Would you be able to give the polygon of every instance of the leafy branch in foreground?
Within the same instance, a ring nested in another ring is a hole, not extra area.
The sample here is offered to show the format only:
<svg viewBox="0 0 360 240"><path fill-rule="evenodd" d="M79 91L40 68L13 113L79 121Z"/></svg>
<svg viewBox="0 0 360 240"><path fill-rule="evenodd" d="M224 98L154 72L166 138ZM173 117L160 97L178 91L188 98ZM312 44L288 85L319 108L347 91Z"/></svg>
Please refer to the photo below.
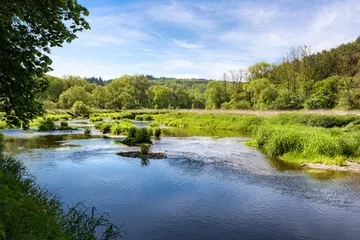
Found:
<svg viewBox="0 0 360 240"><path fill-rule="evenodd" d="M47 86L47 81L42 78L45 73L51 70L50 66L52 62L49 56L52 47L61 47L65 42L69 43L76 38L76 33L85 29L90 29L89 24L85 21L84 17L89 15L88 9L78 4L76 0L54 0L50 1L42 0L5 0L0 5L0 110L6 112L8 123L13 125L20 126L27 128L30 120L42 113L42 109L41 102L37 99L37 95L45 90Z"/></svg>

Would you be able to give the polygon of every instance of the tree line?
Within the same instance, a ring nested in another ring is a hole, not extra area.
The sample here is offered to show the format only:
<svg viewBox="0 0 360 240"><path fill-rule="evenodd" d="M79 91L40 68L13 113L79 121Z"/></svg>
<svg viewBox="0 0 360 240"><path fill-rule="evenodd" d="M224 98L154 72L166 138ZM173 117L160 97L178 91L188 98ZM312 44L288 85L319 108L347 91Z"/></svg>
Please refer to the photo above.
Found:
<svg viewBox="0 0 360 240"><path fill-rule="evenodd" d="M71 108L76 101L81 101L91 107L102 109L117 109L150 108L160 109L169 108L246 109L277 109L281 110L300 109L329 109L333 108L352 109L360 109L360 37L353 42L341 45L335 48L312 54L309 47L305 46L294 48L277 64L262 62L257 63L246 69L233 70L223 74L222 79L218 80L192 79L158 78L148 75L123 76L109 81L104 81L100 78L82 78L74 76L69 76L65 78L58 78L46 75L44 79L48 84L48 88L40 96L46 109L59 108Z"/></svg>

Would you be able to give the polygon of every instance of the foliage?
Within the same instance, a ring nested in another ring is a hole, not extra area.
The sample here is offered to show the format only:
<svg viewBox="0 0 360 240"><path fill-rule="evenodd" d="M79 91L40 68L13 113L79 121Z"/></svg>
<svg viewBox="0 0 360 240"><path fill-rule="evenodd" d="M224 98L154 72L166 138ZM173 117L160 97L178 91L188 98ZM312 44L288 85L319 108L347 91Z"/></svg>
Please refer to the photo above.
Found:
<svg viewBox="0 0 360 240"><path fill-rule="evenodd" d="M54 122L49 119L40 119L38 123L38 131L51 131L55 129L55 125Z"/></svg>
<svg viewBox="0 0 360 240"><path fill-rule="evenodd" d="M90 110L88 106L81 101L76 101L72 107L72 112L77 116L88 116L90 112Z"/></svg>
<svg viewBox="0 0 360 240"><path fill-rule="evenodd" d="M1 110L6 112L7 116L7 122L11 125L22 126L27 129L30 120L42 113L41 103L38 98L38 94L42 92L47 86L46 80L42 78L45 73L51 70L50 65L52 61L49 56L52 47L61 47L65 42L69 43L76 38L76 33L85 29L90 29L89 25L83 17L89 15L88 11L75 0L64 1L56 0L52 2L28 0L22 1L9 0L0 5L0 46L1 50L0 59L0 94Z"/></svg>
<svg viewBox="0 0 360 240"><path fill-rule="evenodd" d="M85 128L84 131L84 135L89 136L91 135L91 129L89 128Z"/></svg>
<svg viewBox="0 0 360 240"><path fill-rule="evenodd" d="M135 128L135 132L134 130L131 130L132 134L129 134L129 136L120 142L127 145L129 145L141 144L146 143L151 144L151 135L149 134L149 130L145 128Z"/></svg>
<svg viewBox="0 0 360 240"><path fill-rule="evenodd" d="M295 126L286 126L286 127L275 125L271 126L265 125L258 128L255 132L254 139L265 153L267 155L271 157L282 157L290 161L309 162L315 162L313 163L324 162L325 158L327 164L343 164L346 159L350 157L358 158L359 138L359 134L345 134L341 132L335 133L328 129L309 127L304 127L300 128Z"/></svg>
<svg viewBox="0 0 360 240"><path fill-rule="evenodd" d="M80 101L86 104L89 104L91 100L91 94L87 92L83 86L75 86L68 89L60 95L59 100L59 105L63 108L67 109L72 107L76 102Z"/></svg>
<svg viewBox="0 0 360 240"><path fill-rule="evenodd" d="M153 120L153 119L152 115L148 114L140 114L142 115L137 115L135 116L135 120L142 121L149 121Z"/></svg>
<svg viewBox="0 0 360 240"><path fill-rule="evenodd" d="M60 124L60 126L65 127L69 126L68 125L68 122L64 121L61 121Z"/></svg>
<svg viewBox="0 0 360 240"><path fill-rule="evenodd" d="M158 127L153 129L154 135L156 138L159 138L161 134L161 129Z"/></svg>
<svg viewBox="0 0 360 240"><path fill-rule="evenodd" d="M360 117L352 115L339 116L335 115L291 114L280 114L276 116L268 117L262 117L251 115L243 115L221 114L217 115L211 114L175 113L170 113L154 116L157 121L172 127L186 128L212 129L236 130L250 132L253 138L249 144L252 146L258 146L270 157L279 157L284 160L292 162L301 163L310 162L343 165L345 161L350 159L356 161L360 160L360 136L359 132L360 126Z"/></svg>
<svg viewBox="0 0 360 240"><path fill-rule="evenodd" d="M105 240L112 239L116 239L122 237L121 227L116 226L110 222L108 214L98 214L94 207L89 215L87 210L81 203L71 208L66 212L61 208L61 204L57 197L46 189L42 189L37 186L32 176L28 173L26 168L18 161L8 156L0 155L0 191L2 194L0 200L0 229L4 234L7 239L71 239L75 240L90 239L101 239ZM102 228L106 231L101 232Z"/></svg>
<svg viewBox="0 0 360 240"><path fill-rule="evenodd" d="M89 120L89 122L99 122L103 121L103 118L101 117L90 117Z"/></svg>
<svg viewBox="0 0 360 240"><path fill-rule="evenodd" d="M149 126L151 128L161 127L160 126L160 124L158 122L154 121L150 123Z"/></svg>
<svg viewBox="0 0 360 240"><path fill-rule="evenodd" d="M141 144L140 149L140 150L141 155L147 155L149 154L151 149L151 145L147 144Z"/></svg>

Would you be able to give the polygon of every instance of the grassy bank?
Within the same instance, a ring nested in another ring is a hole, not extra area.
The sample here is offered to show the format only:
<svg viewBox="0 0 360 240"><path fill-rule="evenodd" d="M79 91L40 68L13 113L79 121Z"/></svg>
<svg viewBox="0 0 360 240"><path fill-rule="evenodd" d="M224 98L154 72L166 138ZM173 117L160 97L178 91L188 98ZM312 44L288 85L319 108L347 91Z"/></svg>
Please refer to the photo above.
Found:
<svg viewBox="0 0 360 240"><path fill-rule="evenodd" d="M341 116L337 115L299 114L281 114L274 116L238 115L239 114L208 114L180 113L178 112L153 116L156 121L168 126L180 128L218 130L227 130L247 132L253 137L247 144L260 148L267 156L281 159L288 162L299 163L324 163L330 165L345 165L347 160L358 161L360 156L360 120L360 116L350 115Z"/></svg>
<svg viewBox="0 0 360 240"><path fill-rule="evenodd" d="M105 240L121 238L122 230L111 223L107 215L97 214L94 207L90 212L81 204L64 211L57 196L44 189L40 188L36 183L34 178L30 175L22 163L13 158L0 153L0 239L12 240L33 239L53 239L66 240L103 239ZM0 145L3 146L2 135L0 135Z"/></svg>

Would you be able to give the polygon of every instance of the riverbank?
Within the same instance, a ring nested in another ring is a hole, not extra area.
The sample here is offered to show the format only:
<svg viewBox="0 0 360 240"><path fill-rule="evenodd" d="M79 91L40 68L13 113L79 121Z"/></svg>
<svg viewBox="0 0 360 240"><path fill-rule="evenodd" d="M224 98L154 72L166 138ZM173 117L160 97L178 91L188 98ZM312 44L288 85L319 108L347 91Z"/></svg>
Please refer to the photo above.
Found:
<svg viewBox="0 0 360 240"><path fill-rule="evenodd" d="M0 239L57 239L61 240L106 239L117 239L121 237L122 229L111 223L107 215L97 214L95 208L88 210L85 206L80 203L66 211L63 208L60 201L57 196L46 189L40 188L21 162L2 153L3 141L2 135L0 133L0 235ZM102 234L102 230L105 230Z"/></svg>
<svg viewBox="0 0 360 240"><path fill-rule="evenodd" d="M156 121L167 126L181 128L192 128L213 130L217 129L247 132L251 136L251 140L247 144L253 147L257 147L267 156L273 158L278 158L286 162L300 164L323 164L329 166L347 166L349 162L359 162L360 134L358 130L360 129L360 117L355 115L346 115L342 116L338 115L302 114L281 114L274 116L267 116L227 114L209 114L181 113L177 112L152 116ZM352 169L350 166L345 169Z"/></svg>

